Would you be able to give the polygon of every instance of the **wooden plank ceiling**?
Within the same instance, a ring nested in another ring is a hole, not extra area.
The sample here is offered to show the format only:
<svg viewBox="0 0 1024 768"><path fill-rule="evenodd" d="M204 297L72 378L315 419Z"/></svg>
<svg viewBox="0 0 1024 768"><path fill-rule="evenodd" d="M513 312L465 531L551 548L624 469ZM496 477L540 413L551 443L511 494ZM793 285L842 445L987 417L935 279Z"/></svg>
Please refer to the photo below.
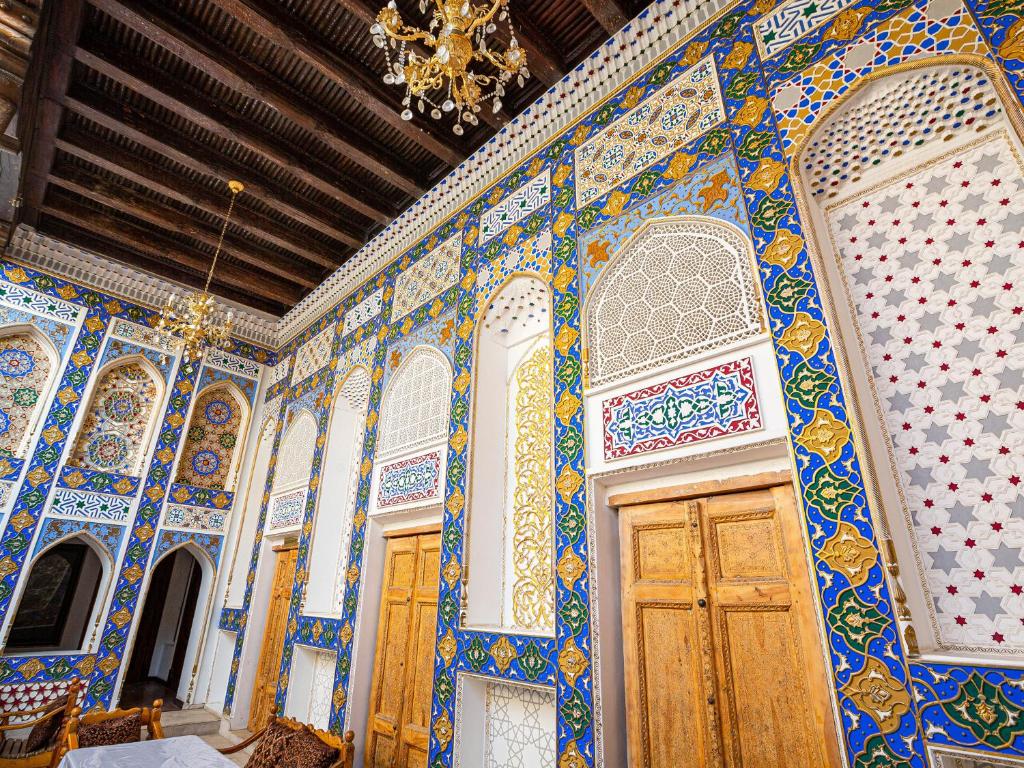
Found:
<svg viewBox="0 0 1024 768"><path fill-rule="evenodd" d="M643 8L645 0L511 0L518 39L528 54L533 77L523 89L513 85L498 116L485 106L480 125L456 137L449 122L400 118L402 90L382 83L383 55L371 42L368 28L384 0L47 0L43 7L26 81L19 133L23 148L20 220L50 236L191 286L200 286L214 249L227 200L226 179L237 178L245 183L214 279L214 290L223 297L281 316L422 194ZM398 0L406 19L420 21L419 0Z"/></svg>

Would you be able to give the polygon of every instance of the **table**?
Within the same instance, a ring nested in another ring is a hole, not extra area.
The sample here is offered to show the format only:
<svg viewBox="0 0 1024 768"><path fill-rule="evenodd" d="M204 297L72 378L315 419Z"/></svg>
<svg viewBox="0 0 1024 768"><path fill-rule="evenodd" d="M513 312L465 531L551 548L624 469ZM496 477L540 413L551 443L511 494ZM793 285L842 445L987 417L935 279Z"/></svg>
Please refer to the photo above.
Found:
<svg viewBox="0 0 1024 768"><path fill-rule="evenodd" d="M59 768L238 768L228 757L219 754L215 749L196 736L186 736L119 745L78 749L67 753L61 762Z"/></svg>

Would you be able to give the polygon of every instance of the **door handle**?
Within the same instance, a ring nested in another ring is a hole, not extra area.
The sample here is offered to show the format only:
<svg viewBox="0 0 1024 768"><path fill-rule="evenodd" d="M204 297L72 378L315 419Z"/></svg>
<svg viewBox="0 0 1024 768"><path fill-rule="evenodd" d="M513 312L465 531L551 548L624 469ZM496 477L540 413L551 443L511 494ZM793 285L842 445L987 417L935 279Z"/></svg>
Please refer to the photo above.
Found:
<svg viewBox="0 0 1024 768"><path fill-rule="evenodd" d="M707 702L710 706L715 704L715 697L712 695L707 697Z"/></svg>
<svg viewBox="0 0 1024 768"><path fill-rule="evenodd" d="M704 598L700 598L697 602L698 607L703 608L707 607L707 602Z"/></svg>

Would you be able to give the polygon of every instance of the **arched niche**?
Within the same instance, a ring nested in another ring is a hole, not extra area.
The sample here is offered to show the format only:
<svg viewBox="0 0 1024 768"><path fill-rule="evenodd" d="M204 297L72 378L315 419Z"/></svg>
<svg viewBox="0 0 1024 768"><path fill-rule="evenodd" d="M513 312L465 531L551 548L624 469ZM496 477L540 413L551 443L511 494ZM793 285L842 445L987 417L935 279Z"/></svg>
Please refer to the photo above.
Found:
<svg viewBox="0 0 1024 768"><path fill-rule="evenodd" d="M8 626L4 653L10 655L87 651L95 638L112 567L111 557L105 547L84 530L54 542L38 553L26 569L16 609Z"/></svg>
<svg viewBox="0 0 1024 768"><path fill-rule="evenodd" d="M283 435L277 455L267 526L269 530L290 529L301 525L316 446L318 431L316 419L308 409L302 407L292 418Z"/></svg>
<svg viewBox="0 0 1024 768"><path fill-rule="evenodd" d="M278 415L275 411L266 417L261 425L244 496L240 506L242 521L238 535L238 542L233 552L225 601L225 607L242 608L247 582L247 577L252 558L269 466L272 455Z"/></svg>
<svg viewBox="0 0 1024 768"><path fill-rule="evenodd" d="M551 293L548 282L532 274L514 275L479 306L476 330L470 474L467 558L470 574L467 589L467 623L472 626L497 627L547 634L554 630L553 511L553 371Z"/></svg>
<svg viewBox="0 0 1024 768"><path fill-rule="evenodd" d="M304 614L337 616L340 611L351 530L351 524L364 437L366 415L372 383L370 374L365 367L356 366L345 376L334 399L326 449L325 468L318 500L310 553L309 578L306 585Z"/></svg>
<svg viewBox="0 0 1024 768"><path fill-rule="evenodd" d="M99 371L88 402L68 464L77 467L111 473L135 476L139 475L158 419L164 388L163 378L150 361L141 356L128 356L111 362Z"/></svg>
<svg viewBox="0 0 1024 768"><path fill-rule="evenodd" d="M388 383L383 394L381 409L381 424L377 450L378 460L392 458L444 440L447 436L451 405L452 368L447 358L438 350L425 344L413 348Z"/></svg>
<svg viewBox="0 0 1024 768"><path fill-rule="evenodd" d="M879 530L906 649L912 654L973 655L1009 661L1024 655L1024 632L1016 592L1024 524L1015 479L1024 476L1024 464L1009 443L1024 424L1016 409L1021 377L1018 361L1024 358L1019 301L1007 287L1021 276L1024 215L1019 109L996 70L981 58L939 57L881 70L860 82L824 111L795 153L792 167L801 213L811 244L844 386L852 406L855 436L871 510ZM814 318L799 312L783 337L783 345L811 356L826 332ZM845 487L837 479L821 474L812 487Z"/></svg>
<svg viewBox="0 0 1024 768"><path fill-rule="evenodd" d="M0 456L24 458L59 367L59 356L50 339L30 324L19 324L0 328Z"/></svg>
<svg viewBox="0 0 1024 768"><path fill-rule="evenodd" d="M689 216L654 219L644 223L602 272L587 297L583 315L583 328L590 386L598 388L704 355L712 350L761 334L764 327L758 296L752 246L748 236L729 223L710 217Z"/></svg>
<svg viewBox="0 0 1024 768"><path fill-rule="evenodd" d="M248 401L237 385L228 380L209 385L198 394L183 442L178 466L176 482L212 490L233 490L237 477L239 461L244 451L244 438L248 424L250 411Z"/></svg>

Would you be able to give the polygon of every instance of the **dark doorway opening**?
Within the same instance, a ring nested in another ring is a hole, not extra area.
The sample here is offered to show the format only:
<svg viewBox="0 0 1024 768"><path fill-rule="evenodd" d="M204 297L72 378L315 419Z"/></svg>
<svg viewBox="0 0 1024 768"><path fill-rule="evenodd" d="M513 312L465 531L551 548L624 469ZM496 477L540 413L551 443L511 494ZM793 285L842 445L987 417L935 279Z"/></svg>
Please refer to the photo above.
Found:
<svg viewBox="0 0 1024 768"><path fill-rule="evenodd" d="M71 540L55 546L43 554L32 566L6 644L5 653L17 652L76 651L82 649L93 613L103 571L101 560L90 546L81 540Z"/></svg>
<svg viewBox="0 0 1024 768"><path fill-rule="evenodd" d="M126 673L120 699L120 707L126 708L151 704L154 699L163 699L166 710L178 709L183 705L177 694L181 680L185 655L191 637L202 578L202 567L194 556L185 549L179 549L158 563L153 572L139 623L139 627Z"/></svg>

